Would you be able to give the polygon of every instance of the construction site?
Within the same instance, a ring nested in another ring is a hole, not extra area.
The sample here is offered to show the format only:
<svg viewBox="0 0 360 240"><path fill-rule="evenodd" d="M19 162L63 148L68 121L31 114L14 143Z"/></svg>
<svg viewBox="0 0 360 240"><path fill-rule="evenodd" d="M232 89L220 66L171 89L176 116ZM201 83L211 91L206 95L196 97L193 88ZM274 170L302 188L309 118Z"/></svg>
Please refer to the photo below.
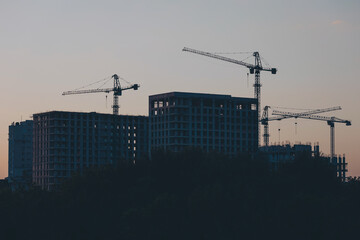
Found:
<svg viewBox="0 0 360 240"><path fill-rule="evenodd" d="M234 64L249 69L248 77L254 75L254 98L238 97L222 94L210 94L186 92L173 92L161 93L149 96L148 107L148 116L140 116L120 115L119 110L119 97L127 90L138 90L140 85L131 83L115 74L110 77L75 90L63 92L62 96L71 95L97 93L113 93L112 114L57 111L34 113L32 124L15 123L9 127L9 183L17 186L24 183L24 171L29 182L29 172L32 172L32 183L46 190L54 190L62 182L76 172L82 173L86 168L112 164L122 161L131 161L135 163L138 158L151 157L152 151L161 149L166 151L179 152L189 148L198 148L206 152L217 152L233 156L243 153L254 155L260 153L264 155L272 169L276 170L284 163L294 160L297 154L305 154L315 157L319 157L335 166L337 170L337 176L343 181L347 181L347 165L345 154L335 152L335 124L351 125L351 121L334 116L329 117L320 114L341 110L340 106L315 109L308 106L306 111L287 106L291 111L282 111L277 107L265 105L262 109L260 72L277 73L277 68L265 66L259 52L252 52L253 63L237 60L216 54L184 47L182 51ZM285 121L289 119L323 121L329 128L330 154L321 153L319 143L280 143L280 139L271 145L269 130L272 122ZM32 152L32 163L17 169L19 162L25 161L19 151ZM29 143L24 145L23 134L30 132L34 133ZM114 86L104 88L109 82ZM122 86L120 79L126 86ZM96 84L97 88L90 88Z"/></svg>

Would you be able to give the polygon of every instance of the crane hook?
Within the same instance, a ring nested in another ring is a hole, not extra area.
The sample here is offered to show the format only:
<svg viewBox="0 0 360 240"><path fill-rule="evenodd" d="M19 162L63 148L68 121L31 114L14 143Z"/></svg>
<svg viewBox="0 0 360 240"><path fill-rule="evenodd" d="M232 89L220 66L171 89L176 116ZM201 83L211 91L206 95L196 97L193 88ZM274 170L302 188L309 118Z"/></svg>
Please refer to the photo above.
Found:
<svg viewBox="0 0 360 240"><path fill-rule="evenodd" d="M247 88L249 88L249 73L247 73Z"/></svg>
<svg viewBox="0 0 360 240"><path fill-rule="evenodd" d="M280 130L282 129L278 128L278 140L280 146Z"/></svg>

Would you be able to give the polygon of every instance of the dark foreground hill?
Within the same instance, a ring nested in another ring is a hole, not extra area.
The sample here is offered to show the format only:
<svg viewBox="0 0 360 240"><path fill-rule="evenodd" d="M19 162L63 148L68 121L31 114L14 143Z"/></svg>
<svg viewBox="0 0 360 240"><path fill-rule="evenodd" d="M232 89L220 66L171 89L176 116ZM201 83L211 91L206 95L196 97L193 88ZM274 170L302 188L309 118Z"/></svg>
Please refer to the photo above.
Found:
<svg viewBox="0 0 360 240"><path fill-rule="evenodd" d="M269 171L265 162L260 159L251 159L246 156L231 158L216 154L208 154L193 151L176 154L170 153L159 153L154 155L151 161L145 160L132 164L122 164L115 168L91 169L83 177L75 176L55 194L34 189L30 191L12 193L4 186L0 192L0 239L36 239L40 240L91 239L107 240L118 239L180 239L300 239L344 239L348 237L359 237L358 231L360 226L360 182L354 178L348 183L340 183L334 175L334 169L329 165L317 159L303 157L275 172Z"/></svg>

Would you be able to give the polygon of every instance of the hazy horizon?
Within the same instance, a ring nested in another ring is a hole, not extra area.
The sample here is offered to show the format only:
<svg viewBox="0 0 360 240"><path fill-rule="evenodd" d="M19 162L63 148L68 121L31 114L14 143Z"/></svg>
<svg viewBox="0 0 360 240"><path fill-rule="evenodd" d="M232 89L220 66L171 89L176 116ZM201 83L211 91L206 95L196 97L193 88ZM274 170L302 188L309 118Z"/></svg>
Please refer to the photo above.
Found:
<svg viewBox="0 0 360 240"><path fill-rule="evenodd" d="M119 99L121 114L148 115L148 95L174 91L226 94L241 97L253 97L254 76L250 75L247 83L248 68L182 51L183 46L210 52L248 52L259 51L270 65L278 69L276 76L266 72L261 73L261 108L266 105L290 108L315 109L340 106L342 110L322 115L333 116L352 121L352 126L335 124L335 154L346 154L350 176L360 176L360 148L358 139L360 115L358 104L360 103L358 72L360 65L360 28L360 1L247 1L184 1L180 2L164 1L38 1L1 2L0 15L0 55L2 91L0 95L0 107L2 114L0 121L0 178L6 177L8 172L8 128L11 123L29 119L32 114L51 110L111 113L112 96L100 93L68 96L62 96L61 92L75 89L112 75L116 73L130 82L142 85L138 91L126 91ZM326 122L296 119L270 122L270 142L277 142L280 134L280 141L319 143L321 152L329 154L329 127ZM242 60L249 55L232 54L227 57ZM295 132L295 120L298 126Z"/></svg>

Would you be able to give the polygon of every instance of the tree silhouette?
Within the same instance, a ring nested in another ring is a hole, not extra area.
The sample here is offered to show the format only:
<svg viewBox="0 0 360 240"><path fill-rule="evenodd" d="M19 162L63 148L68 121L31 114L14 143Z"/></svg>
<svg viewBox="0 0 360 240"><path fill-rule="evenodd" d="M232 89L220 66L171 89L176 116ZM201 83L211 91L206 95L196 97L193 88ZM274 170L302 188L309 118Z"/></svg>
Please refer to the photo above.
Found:
<svg viewBox="0 0 360 240"><path fill-rule="evenodd" d="M173 239L343 239L357 232L359 225L360 180L352 177L347 183L341 183L336 177L336 171L331 165L321 159L308 156L298 156L294 162L285 164L277 171L270 171L266 161L260 156L254 157L243 155L230 157L216 153L205 153L194 148L178 153L159 151L154 153L151 160L145 158L133 163L122 163L117 166L107 166L96 169L88 169L82 176L76 175L63 184L57 192L46 192L35 188L28 191L10 192L7 186L0 186L0 230L5 239Z"/></svg>

